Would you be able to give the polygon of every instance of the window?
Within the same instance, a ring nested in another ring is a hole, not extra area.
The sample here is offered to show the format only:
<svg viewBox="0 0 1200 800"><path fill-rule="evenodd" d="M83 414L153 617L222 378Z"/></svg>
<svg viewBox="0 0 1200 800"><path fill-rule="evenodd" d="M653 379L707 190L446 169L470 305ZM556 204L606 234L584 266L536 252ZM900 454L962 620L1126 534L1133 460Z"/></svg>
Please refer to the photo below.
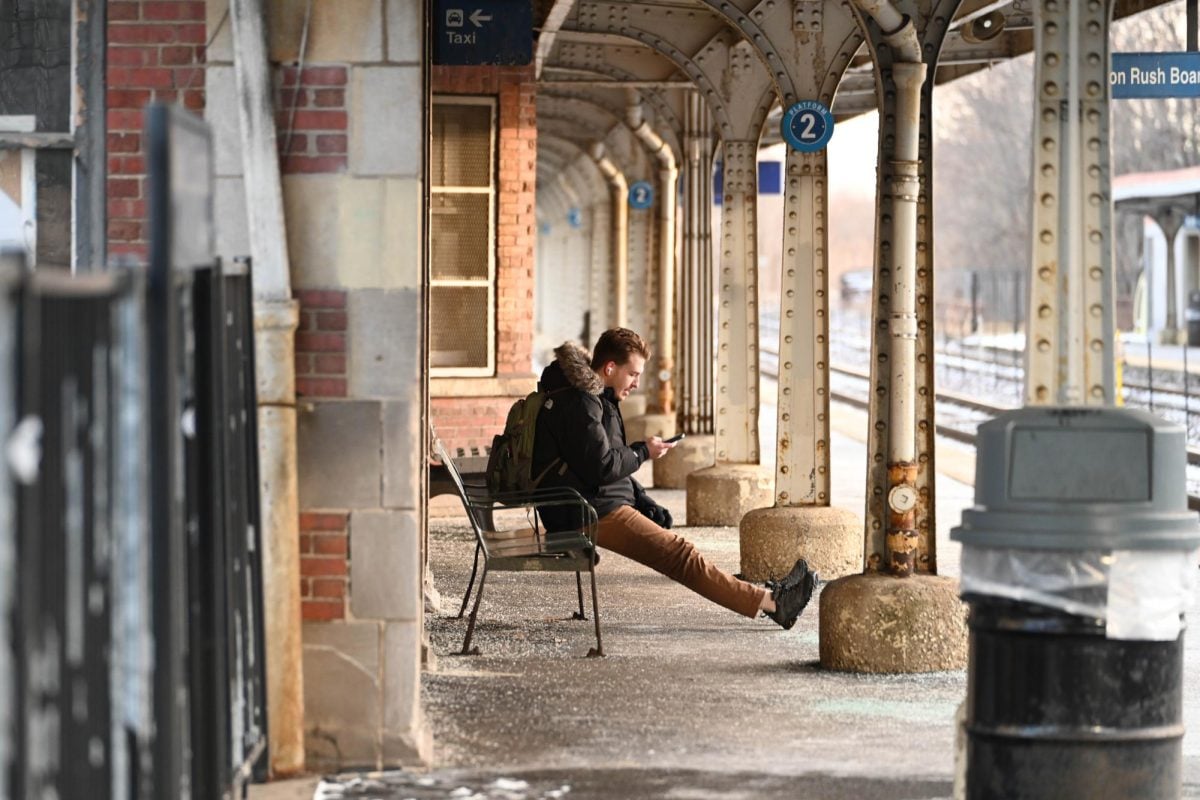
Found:
<svg viewBox="0 0 1200 800"><path fill-rule="evenodd" d="M103 62L105 14L93 12L77 18L73 3L11 3L0 15L0 40L8 49L0 48L0 82L6 90L0 93L0 249L23 251L29 264L36 267L89 268L102 265L104 256L105 156L104 71L94 66Z"/></svg>
<svg viewBox="0 0 1200 800"><path fill-rule="evenodd" d="M496 261L495 232L495 101L489 98L436 97L433 104L430 164L431 186L430 213L430 365L435 376L491 376L495 370L495 283Z"/></svg>

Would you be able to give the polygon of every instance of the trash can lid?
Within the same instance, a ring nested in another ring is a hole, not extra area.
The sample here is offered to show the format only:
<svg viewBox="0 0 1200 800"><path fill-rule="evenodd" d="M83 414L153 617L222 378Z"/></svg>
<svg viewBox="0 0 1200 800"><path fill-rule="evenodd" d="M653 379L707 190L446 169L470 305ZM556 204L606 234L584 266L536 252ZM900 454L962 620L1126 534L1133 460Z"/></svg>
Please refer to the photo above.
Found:
<svg viewBox="0 0 1200 800"><path fill-rule="evenodd" d="M952 529L951 538L965 544L989 547L1052 549L1191 549L1200 546L1200 520L1187 506L1185 433L1182 428L1144 411L1109 407L1043 407L1019 408L980 425L977 436L975 506L964 511L961 524Z"/></svg>

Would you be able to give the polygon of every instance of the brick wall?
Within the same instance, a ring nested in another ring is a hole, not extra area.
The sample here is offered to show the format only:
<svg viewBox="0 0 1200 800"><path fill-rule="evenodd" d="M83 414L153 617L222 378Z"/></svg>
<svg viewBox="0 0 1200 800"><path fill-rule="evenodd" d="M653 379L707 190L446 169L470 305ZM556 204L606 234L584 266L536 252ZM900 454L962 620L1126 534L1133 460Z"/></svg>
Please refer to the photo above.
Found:
<svg viewBox="0 0 1200 800"><path fill-rule="evenodd" d="M204 109L205 0L113 0L108 3L107 53L108 205L108 238L111 255L130 254L142 257L146 254L146 223L145 166L141 132L144 105L155 102L178 103L200 114Z"/></svg>
<svg viewBox="0 0 1200 800"><path fill-rule="evenodd" d="M536 187L536 87L532 66L524 67L434 67L432 71L433 91L439 94L497 95L499 110L498 164L497 265L496 317L497 375L526 374L530 373L533 342L534 248L536 233L535 191Z"/></svg>
<svg viewBox="0 0 1200 800"><path fill-rule="evenodd" d="M300 514L299 526L301 569L301 598L302 618L307 621L321 621L345 619L349 580L348 513L321 513L305 512Z"/></svg>
<svg viewBox="0 0 1200 800"><path fill-rule="evenodd" d="M280 67L277 73L277 116L278 144L281 154L285 145L289 150L282 162L282 171L287 174L304 173L333 173L346 171L348 164L348 117L346 103L347 66L342 65L305 66L301 77L295 67ZM291 129L290 141L288 137L289 124Z"/></svg>
<svg viewBox="0 0 1200 800"><path fill-rule="evenodd" d="M430 413L433 426L439 437L453 455L453 448L489 447L493 437L503 431L508 412L515 399L506 397L446 397L430 399ZM531 380L530 391L534 388Z"/></svg>
<svg viewBox="0 0 1200 800"><path fill-rule="evenodd" d="M347 396L347 327L346 292L339 290L302 290L294 293L300 304L299 322L295 342L296 393L298 397L313 397L336 398Z"/></svg>

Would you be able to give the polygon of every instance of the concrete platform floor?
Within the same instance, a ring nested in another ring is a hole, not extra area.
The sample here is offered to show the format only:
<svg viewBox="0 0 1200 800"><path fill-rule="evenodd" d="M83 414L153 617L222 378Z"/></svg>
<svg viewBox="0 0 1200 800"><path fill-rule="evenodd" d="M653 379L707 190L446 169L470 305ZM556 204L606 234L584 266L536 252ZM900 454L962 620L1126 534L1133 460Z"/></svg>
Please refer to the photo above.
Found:
<svg viewBox="0 0 1200 800"><path fill-rule="evenodd" d="M476 637L482 656L457 656L466 622L454 618L469 573L472 544L465 521L438 519L431 524L431 563L445 606L427 619L437 667L425 675L422 702L434 731L436 764L426 774L399 772L254 787L254 800L289 800L302 797L407 798L799 798L810 800L929 800L953 797L954 713L965 694L965 674L957 672L912 676L863 676L825 672L818 667L817 600L788 633L766 620L748 620L713 605L633 562L603 551L598 577L606 659L583 658L593 641L591 623L570 620L576 595L573 576L497 574L489 578ZM835 417L834 503L861 510L864 447L845 433L865 430L865 422L842 410ZM1185 797L1200 800L1200 647L1192 636L1186 649L1185 722ZM969 484L938 476L939 550L943 574L957 573L958 550L945 536L973 495ZM680 530L721 567L736 572L738 537L735 528L684 528ZM949 443L939 454L939 465L969 480L969 452L956 454ZM684 492L653 492L683 524Z"/></svg>

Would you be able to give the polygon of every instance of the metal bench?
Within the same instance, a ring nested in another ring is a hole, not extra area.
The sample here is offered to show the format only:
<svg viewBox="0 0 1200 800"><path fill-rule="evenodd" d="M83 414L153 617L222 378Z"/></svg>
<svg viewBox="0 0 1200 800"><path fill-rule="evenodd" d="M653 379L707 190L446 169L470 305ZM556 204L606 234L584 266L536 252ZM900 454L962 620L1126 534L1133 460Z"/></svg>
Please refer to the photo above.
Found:
<svg viewBox="0 0 1200 800"><path fill-rule="evenodd" d="M483 567L471 612L461 654L478 654L479 650L471 645L487 575L496 571L529 572L576 572L578 611L573 614L573 619L586 620L581 573L586 570L590 576L596 646L588 651L588 657L603 656L595 572L596 558L595 544L597 521L595 510L578 492L568 488L545 488L526 493L491 494L482 482L465 483L458 467L434 432L432 439L434 452L462 502L476 539L475 555L471 575L458 617L462 617L470 600L482 555ZM578 509L581 524L578 529L550 532L541 527L535 510L553 506ZM493 521L496 509L525 509L528 525L510 530L498 530Z"/></svg>

